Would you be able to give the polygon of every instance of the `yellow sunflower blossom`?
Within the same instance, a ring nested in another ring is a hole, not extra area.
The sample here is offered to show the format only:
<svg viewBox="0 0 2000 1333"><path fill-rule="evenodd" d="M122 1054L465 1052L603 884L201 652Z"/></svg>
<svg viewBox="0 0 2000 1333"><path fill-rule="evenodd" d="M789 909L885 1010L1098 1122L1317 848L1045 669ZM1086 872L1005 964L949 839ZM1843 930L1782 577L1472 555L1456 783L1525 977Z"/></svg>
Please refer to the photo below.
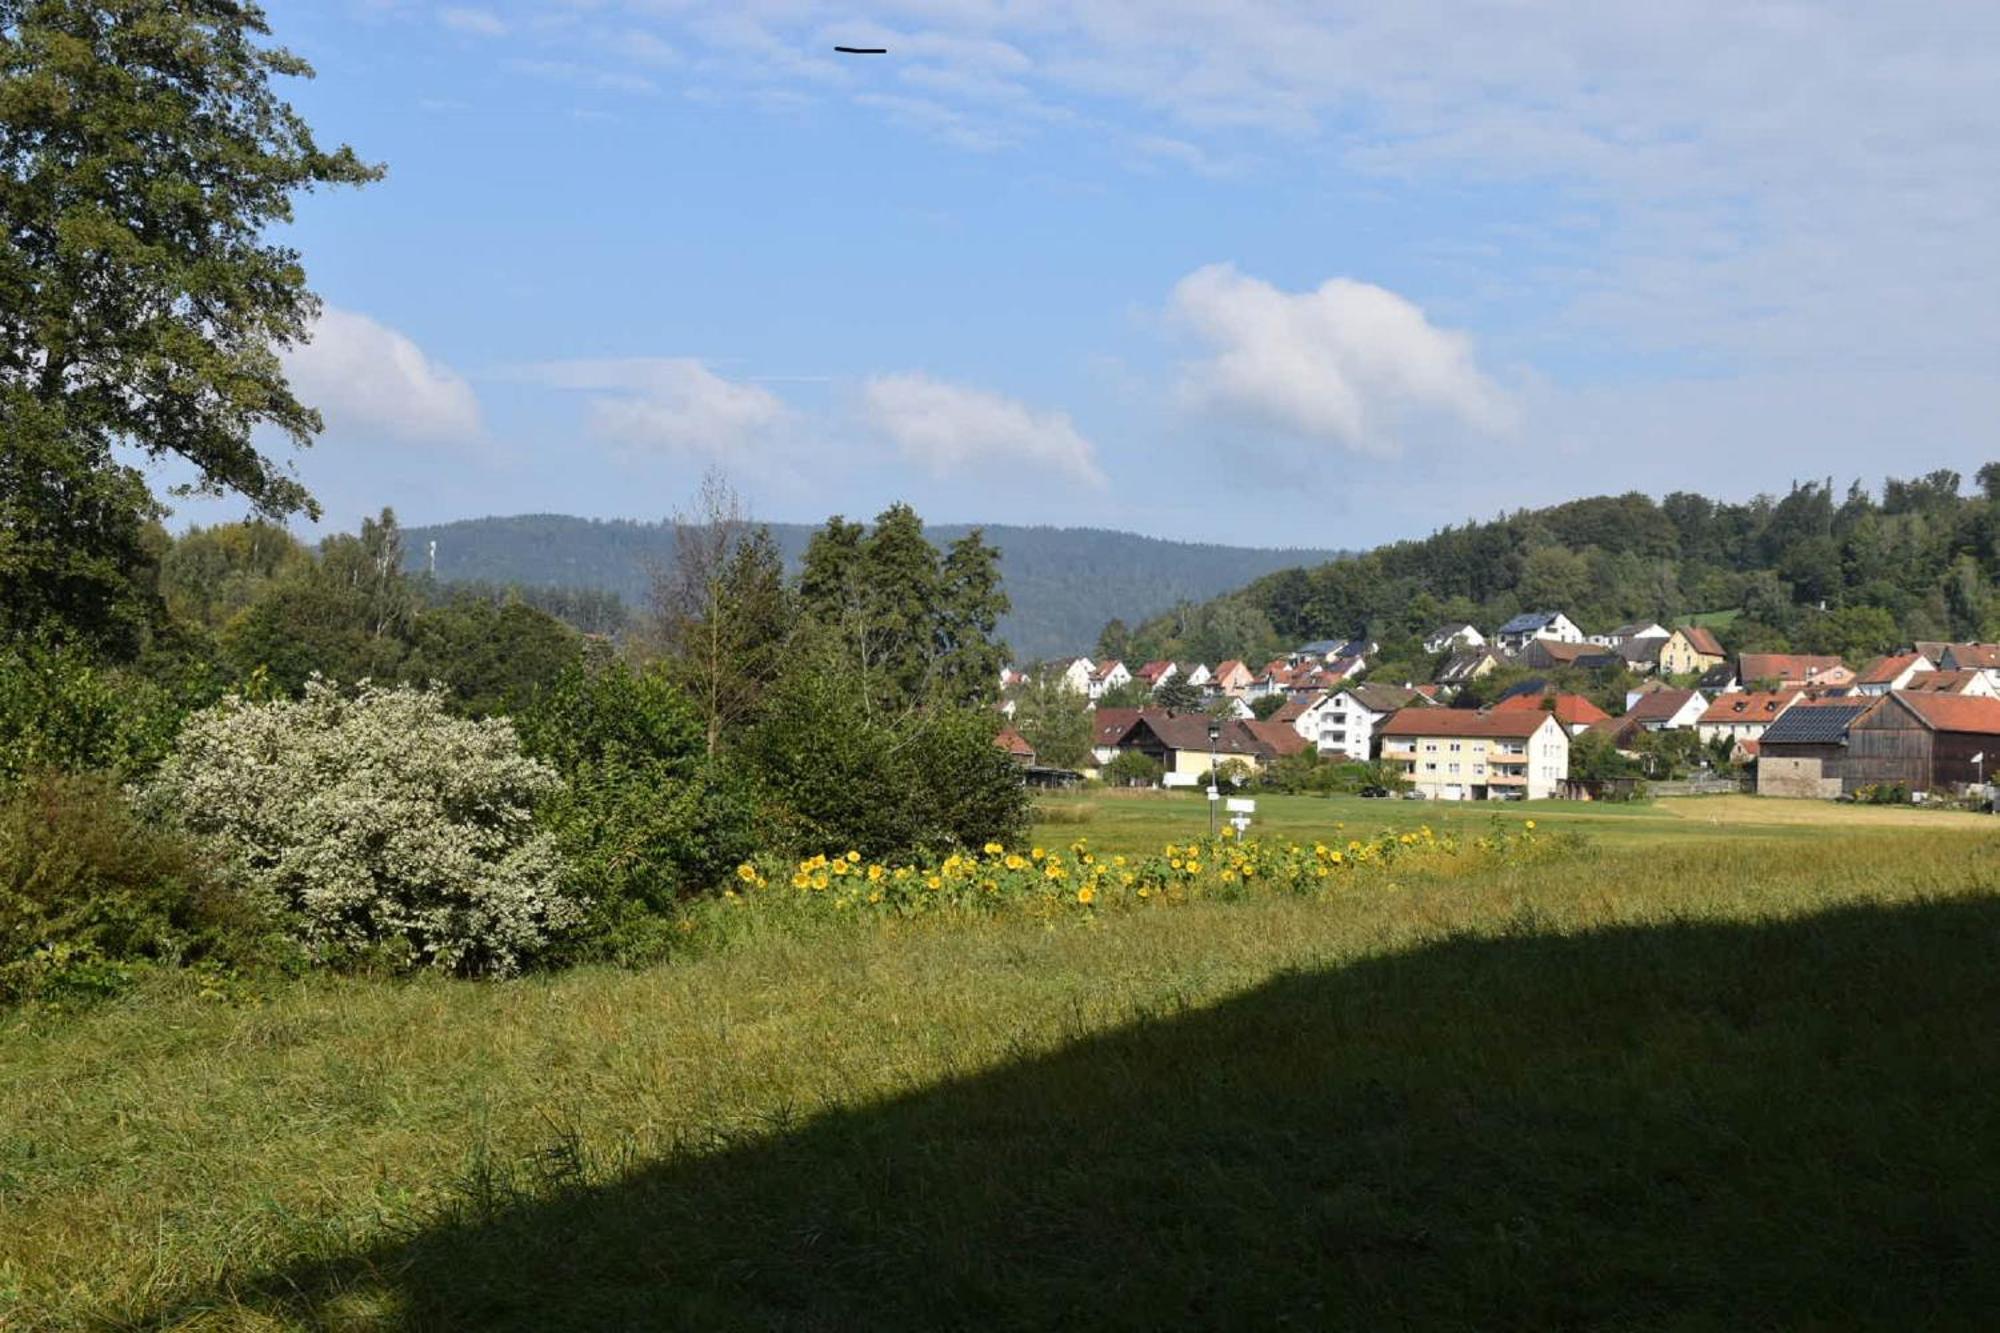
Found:
<svg viewBox="0 0 2000 1333"><path fill-rule="evenodd" d="M1093 902L1096 895L1094 889L1088 885L1077 890L1076 898L1079 903L1087 905Z"/></svg>

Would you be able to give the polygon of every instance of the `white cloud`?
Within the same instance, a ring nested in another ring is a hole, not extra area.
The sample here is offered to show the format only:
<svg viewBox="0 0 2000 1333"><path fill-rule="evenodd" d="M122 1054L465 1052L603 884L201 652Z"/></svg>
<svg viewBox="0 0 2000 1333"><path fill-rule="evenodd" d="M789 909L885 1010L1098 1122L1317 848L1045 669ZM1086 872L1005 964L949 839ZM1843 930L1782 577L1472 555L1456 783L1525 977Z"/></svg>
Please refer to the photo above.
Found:
<svg viewBox="0 0 2000 1333"><path fill-rule="evenodd" d="M531 369L530 377L555 387L592 392L587 406L592 429L600 437L642 453L664 453L678 457L739 463L783 445L793 414L780 398L759 386L727 379L694 358L630 358L552 362Z"/></svg>
<svg viewBox="0 0 2000 1333"><path fill-rule="evenodd" d="M1231 264L1216 264L1194 271L1174 286L1168 314L1212 349L1213 356L1183 368L1181 391L1190 406L1363 453L1392 454L1398 450L1397 425L1416 413L1441 413L1483 432L1504 428L1511 416L1507 398L1478 368L1467 336L1434 326L1414 303L1384 288L1343 278L1331 279L1310 292L1290 293L1238 272Z"/></svg>
<svg viewBox="0 0 2000 1333"><path fill-rule="evenodd" d="M905 458L942 477L974 467L997 466L1056 473L1098 488L1106 484L1091 442L1076 430L1067 415L1059 412L1038 412L1015 400L995 393L939 381L917 372L872 377L864 387L864 412L869 423L895 445Z"/></svg>
<svg viewBox="0 0 2000 1333"><path fill-rule="evenodd" d="M365 315L329 306L323 309L310 342L290 350L283 359L286 373L301 400L321 409L330 429L350 433L363 429L418 443L460 443L478 439L482 432L480 408L472 388L458 374L428 356L411 338Z"/></svg>
<svg viewBox="0 0 2000 1333"><path fill-rule="evenodd" d="M438 20L444 26L454 31L476 36L495 38L506 36L509 30L507 24L491 11L468 7L448 7L439 11Z"/></svg>

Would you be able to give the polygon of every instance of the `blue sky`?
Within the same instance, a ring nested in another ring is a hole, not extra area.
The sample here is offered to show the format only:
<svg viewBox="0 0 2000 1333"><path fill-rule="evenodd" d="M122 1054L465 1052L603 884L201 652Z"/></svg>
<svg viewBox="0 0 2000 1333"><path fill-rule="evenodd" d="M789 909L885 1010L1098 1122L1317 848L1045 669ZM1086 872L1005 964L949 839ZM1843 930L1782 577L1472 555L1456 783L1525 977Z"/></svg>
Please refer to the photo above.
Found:
<svg viewBox="0 0 2000 1333"><path fill-rule="evenodd" d="M329 312L291 369L329 428L296 465L338 528L387 503L412 523L528 510L656 519L685 502L702 470L717 465L769 519L871 514L900 497L936 520L1087 524L1246 544L1362 545L1588 492L1687 488L1737 498L1805 478L1866 479L1986 462L1999 403L2000 293L1990 256L2000 209L2000 7L1824 5L1281 4L1266 0L890 0L869 6L798 0L317 0L272 6L278 39L312 60L320 76L289 91L321 133L389 166L386 183L306 200L293 233ZM839 58L835 43L888 45L886 57ZM228 504L186 503L182 520L224 517Z"/></svg>

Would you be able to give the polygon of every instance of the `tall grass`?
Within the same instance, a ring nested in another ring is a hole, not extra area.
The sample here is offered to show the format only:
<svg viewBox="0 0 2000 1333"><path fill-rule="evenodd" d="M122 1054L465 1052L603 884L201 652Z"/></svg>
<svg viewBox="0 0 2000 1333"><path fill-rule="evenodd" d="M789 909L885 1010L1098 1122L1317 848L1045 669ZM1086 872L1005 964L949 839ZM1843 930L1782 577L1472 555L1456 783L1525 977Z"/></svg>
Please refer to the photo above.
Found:
<svg viewBox="0 0 2000 1333"><path fill-rule="evenodd" d="M1992 1085L2000 850L1981 833L1884 831L1783 844L1684 841L1545 864L1393 873L1349 892L1053 920L766 922L699 957L638 973L593 969L502 984L304 979L216 1000L172 975L82 1016L0 1015L0 1326L261 1325L800 1327L1374 1325L1529 1327L1976 1323L1996 1279L1976 1248L1999 1239Z"/></svg>

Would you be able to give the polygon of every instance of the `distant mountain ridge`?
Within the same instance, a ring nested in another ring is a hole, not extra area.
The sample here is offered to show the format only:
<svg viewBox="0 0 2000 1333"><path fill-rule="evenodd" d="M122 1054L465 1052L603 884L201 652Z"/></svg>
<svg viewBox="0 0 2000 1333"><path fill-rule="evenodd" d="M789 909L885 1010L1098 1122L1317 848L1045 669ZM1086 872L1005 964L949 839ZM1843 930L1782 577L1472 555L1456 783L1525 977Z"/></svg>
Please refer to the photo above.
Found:
<svg viewBox="0 0 2000 1333"><path fill-rule="evenodd" d="M1116 616L1134 624L1183 602L1202 602L1277 570L1334 559L1342 552L1300 548L1266 549L1180 542L1103 529L1005 525L927 524L927 535L941 547L978 526L1002 553L1001 567L1013 609L1000 626L1017 659L1028 660L1089 652L1104 624ZM636 608L645 602L649 568L672 560L674 532L666 523L536 514L472 519L405 530L409 568L425 568L429 542L437 541L437 576L444 580L481 580L496 583L600 589L617 593ZM793 568L817 525L776 523L767 525Z"/></svg>

